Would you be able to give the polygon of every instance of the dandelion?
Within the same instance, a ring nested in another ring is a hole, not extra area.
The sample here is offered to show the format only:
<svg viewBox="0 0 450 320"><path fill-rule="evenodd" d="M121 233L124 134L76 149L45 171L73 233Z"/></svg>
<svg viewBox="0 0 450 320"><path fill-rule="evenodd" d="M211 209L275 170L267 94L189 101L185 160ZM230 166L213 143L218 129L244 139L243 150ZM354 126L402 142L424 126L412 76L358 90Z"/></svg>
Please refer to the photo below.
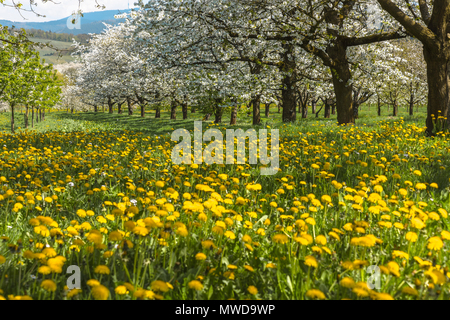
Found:
<svg viewBox="0 0 450 320"><path fill-rule="evenodd" d="M429 239L427 248L430 250L436 251L440 251L443 248L444 244L440 237L433 237Z"/></svg>
<svg viewBox="0 0 450 320"><path fill-rule="evenodd" d="M198 291L202 290L203 288L203 284L199 281L197 280L193 280L188 283L188 287L191 289Z"/></svg>
<svg viewBox="0 0 450 320"><path fill-rule="evenodd" d="M326 298L326 297L322 291L314 289L313 289L306 291L306 297L311 298L309 299L325 300Z"/></svg>
<svg viewBox="0 0 450 320"><path fill-rule="evenodd" d="M57 288L56 283L54 281L50 280L44 280L41 284L41 288L49 292L55 292Z"/></svg>
<svg viewBox="0 0 450 320"><path fill-rule="evenodd" d="M92 296L93 296L95 300L108 300L110 293L108 289L105 286L101 285L97 285L91 289Z"/></svg>
<svg viewBox="0 0 450 320"><path fill-rule="evenodd" d="M152 290L157 292L159 291L164 293L169 291L169 288L166 282L160 280L156 280L151 283L151 288Z"/></svg>
<svg viewBox="0 0 450 320"><path fill-rule="evenodd" d="M275 243L280 244L285 244L289 242L289 240L287 236L283 234L277 234L273 237L272 241Z"/></svg>
<svg viewBox="0 0 450 320"><path fill-rule="evenodd" d="M318 263L316 259L312 256L308 256L306 257L305 258L305 262L304 262L306 266L314 268L317 268L318 267Z"/></svg>
<svg viewBox="0 0 450 320"><path fill-rule="evenodd" d="M426 185L422 183L418 183L417 185L416 183L416 189L419 190L425 190L427 189Z"/></svg>
<svg viewBox="0 0 450 320"><path fill-rule="evenodd" d="M110 270L107 266L101 265L99 266L98 266L94 269L94 273L99 274L105 275L109 275L110 274Z"/></svg>
<svg viewBox="0 0 450 320"><path fill-rule="evenodd" d="M341 280L340 285L345 288L353 289L356 285L356 283L350 278L346 277Z"/></svg>
<svg viewBox="0 0 450 320"><path fill-rule="evenodd" d="M195 259L199 261L207 260L205 259L207 258L205 254L201 253L197 253L199 254L196 254Z"/></svg>
<svg viewBox="0 0 450 320"><path fill-rule="evenodd" d="M258 293L258 291L256 287L254 286L249 286L247 289L248 292L252 295L257 295Z"/></svg>

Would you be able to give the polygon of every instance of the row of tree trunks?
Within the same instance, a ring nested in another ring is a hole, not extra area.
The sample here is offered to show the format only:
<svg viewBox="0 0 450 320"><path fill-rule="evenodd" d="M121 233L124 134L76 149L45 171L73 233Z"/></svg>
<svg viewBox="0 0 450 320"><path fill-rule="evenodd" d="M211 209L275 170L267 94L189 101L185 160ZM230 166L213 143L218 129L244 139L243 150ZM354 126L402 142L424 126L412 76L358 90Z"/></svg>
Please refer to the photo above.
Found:
<svg viewBox="0 0 450 320"><path fill-rule="evenodd" d="M45 121L45 109L38 108L36 112L36 123L40 122ZM11 132L15 134L15 105L11 105ZM30 108L27 104L27 106L25 106L24 117L24 125L25 129L29 129L29 112ZM31 106L31 127L34 128L35 112L35 107Z"/></svg>

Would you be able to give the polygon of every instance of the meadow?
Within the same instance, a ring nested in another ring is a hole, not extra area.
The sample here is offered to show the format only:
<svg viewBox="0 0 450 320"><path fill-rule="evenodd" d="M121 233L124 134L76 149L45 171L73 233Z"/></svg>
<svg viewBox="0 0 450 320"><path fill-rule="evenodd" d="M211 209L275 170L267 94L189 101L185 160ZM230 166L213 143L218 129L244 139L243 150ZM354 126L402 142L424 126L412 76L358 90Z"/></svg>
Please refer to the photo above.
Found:
<svg viewBox="0 0 450 320"><path fill-rule="evenodd" d="M73 49L71 42L67 42L31 37L30 40L37 43L47 44L59 50L63 50L61 54L55 50L48 47L39 48L38 46L36 49L39 53L43 61L44 59L46 63L54 64L55 65L74 61L75 59L69 54Z"/></svg>
<svg viewBox="0 0 450 320"><path fill-rule="evenodd" d="M311 118L284 125L275 109L262 128L280 130L280 172L274 176L260 176L260 165L172 165L171 151L175 143L170 140L170 133L179 128L193 129L193 120L201 120L202 114L189 114L190 120L168 120L168 113L162 113L162 119L153 119L150 111L145 118L105 114L52 112L32 130L19 129L15 135L9 134L9 113L0 113L0 182L0 300L57 299L75 300L184 299L363 299L382 300L449 299L450 183L450 136L443 133L431 139L425 136L425 109L410 118L402 107L399 117L375 117L375 108L368 109L365 105L356 126L338 126L335 119ZM67 285L69 265L80 267L82 288L70 290ZM369 287L374 265L380 272L379 288ZM223 124L206 123L203 128L229 129L226 117ZM251 128L247 121L239 121L237 128ZM16 126L24 127L18 112Z"/></svg>

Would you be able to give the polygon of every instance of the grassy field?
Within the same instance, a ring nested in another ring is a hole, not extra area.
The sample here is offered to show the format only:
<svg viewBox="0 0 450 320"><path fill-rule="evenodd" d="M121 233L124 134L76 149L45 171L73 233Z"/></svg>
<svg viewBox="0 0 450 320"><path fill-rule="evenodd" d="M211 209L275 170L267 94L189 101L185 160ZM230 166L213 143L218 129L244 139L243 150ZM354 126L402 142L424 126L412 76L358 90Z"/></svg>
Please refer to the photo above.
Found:
<svg viewBox="0 0 450 320"><path fill-rule="evenodd" d="M41 58L47 62L55 65L74 61L74 58L70 56L67 52L63 52L61 58L58 52L50 48L45 47L43 48L37 48L37 50L40 54ZM31 41L50 45L57 49L62 50L71 50L72 42L66 42L50 40L37 38L30 38Z"/></svg>
<svg viewBox="0 0 450 320"><path fill-rule="evenodd" d="M171 132L175 129L184 128L189 130L193 129L194 125L193 121L198 121L203 119L204 115L200 113L188 114L188 120L182 120L181 110L178 110L177 121L170 120L170 111L164 110L161 113L161 119L155 119L155 110L148 110L144 118L140 118L140 111L136 109L133 116L129 117L126 110L120 116L115 109L113 114L102 112L97 113L92 112L71 114L66 112L48 113L46 122L36 125L35 130L40 132L50 130L60 130L65 131L98 129L111 130L121 130L125 129L129 130L142 131L158 134ZM382 113L384 116L378 117L376 111L376 107L362 106L360 113L360 117L357 121L357 126L370 128L378 125L379 121L396 122L402 117L406 123L415 123L420 126L425 125L426 115L426 109L421 107L412 118L404 106L399 109L399 117L391 117L392 112L385 106ZM297 114L297 121L294 127L304 127L308 128L312 125L317 126L334 126L337 120L336 115L332 115L330 119L325 119L322 111L318 118L311 114L311 108L309 108L309 115L307 119L301 119L301 115ZM268 119L263 113L261 117L262 125L275 125L275 127L282 125L281 116L278 112L277 108L272 107ZM249 128L251 125L245 112L242 111L238 116L238 122L235 127ZM0 131L10 132L9 113L5 113L0 120ZM18 108L16 112L16 128L24 128L23 109ZM230 113L223 114L222 124L228 125L230 121ZM209 123L213 122L215 116L212 116Z"/></svg>
<svg viewBox="0 0 450 320"><path fill-rule="evenodd" d="M202 119L202 114L189 114L190 120L170 120L168 112L162 112L162 119L155 119L151 110L145 117L100 113L76 113L52 112L32 130L20 130L14 135L9 134L9 113L0 114L0 143L3 147L0 159L0 299L74 300L251 299L323 299L388 300L449 299L450 203L450 135L425 138L425 110L410 118L402 107L399 117L376 117L375 109L364 106L356 126L337 126L336 119L310 118L291 124L283 124L275 110L259 129L279 129L280 143L279 172L273 176L261 176L261 164L207 165L176 165L171 162L171 151L175 145L169 134L179 128L193 129L193 121ZM80 269L80 288L70 289L66 269L74 265ZM203 128L228 129L226 115L222 124L204 123ZM252 128L242 115L236 128ZM17 126L23 126L22 117L17 113Z"/></svg>

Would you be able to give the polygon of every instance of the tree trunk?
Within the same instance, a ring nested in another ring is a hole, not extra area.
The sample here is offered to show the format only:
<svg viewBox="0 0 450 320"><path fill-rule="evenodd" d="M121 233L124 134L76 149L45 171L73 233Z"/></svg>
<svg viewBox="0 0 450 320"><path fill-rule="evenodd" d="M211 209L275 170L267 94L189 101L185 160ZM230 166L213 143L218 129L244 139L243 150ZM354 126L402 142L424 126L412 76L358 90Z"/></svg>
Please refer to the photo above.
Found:
<svg viewBox="0 0 450 320"><path fill-rule="evenodd" d="M313 97L312 104L312 113L315 114L316 112L316 102L317 104L315 97Z"/></svg>
<svg viewBox="0 0 450 320"><path fill-rule="evenodd" d="M359 119L359 109L360 107L358 102L356 101L353 102L354 117L355 119Z"/></svg>
<svg viewBox="0 0 450 320"><path fill-rule="evenodd" d="M260 104L261 100L261 96L259 95L252 101L253 107L253 125L260 125L261 123Z"/></svg>
<svg viewBox="0 0 450 320"><path fill-rule="evenodd" d="M238 106L236 102L234 106L232 109L231 116L230 125L236 125L237 123L237 116Z"/></svg>
<svg viewBox="0 0 450 320"><path fill-rule="evenodd" d="M423 25L412 19L407 17L397 5L391 1L385 0L378 0L383 9L404 26L407 31L422 42L424 50L424 57L427 64L428 91L428 114L426 123L428 136L433 136L438 132L446 129L450 124L450 118L448 114L449 102L450 102L449 85L450 80L448 67L450 56L450 37L448 32L450 12L450 4L448 0L439 0L433 1L433 9L431 15L428 11L427 1L419 1L420 10L426 26ZM449 119L447 123L442 119L438 120L439 115ZM433 121L433 116L439 121Z"/></svg>
<svg viewBox="0 0 450 320"><path fill-rule="evenodd" d="M204 121L209 121L211 116L211 114L209 113L207 114L206 115L204 119Z"/></svg>
<svg viewBox="0 0 450 320"><path fill-rule="evenodd" d="M251 109L252 105L252 101L251 100L247 106L247 112L248 110L247 115L249 117L253 116L252 115Z"/></svg>
<svg viewBox="0 0 450 320"><path fill-rule="evenodd" d="M327 120L328 119L331 117L331 104L327 101L325 105L325 112L324 116Z"/></svg>
<svg viewBox="0 0 450 320"><path fill-rule="evenodd" d="M187 103L183 103L182 106L183 120L189 119L188 118L188 107Z"/></svg>
<svg viewBox="0 0 450 320"><path fill-rule="evenodd" d="M39 108L39 122L42 122L42 110L43 109Z"/></svg>
<svg viewBox="0 0 450 320"><path fill-rule="evenodd" d="M440 57L436 52L432 52L424 46L424 56L427 63L427 69L429 93L428 98L428 115L426 123L427 129L427 134L431 136L436 134L436 132L444 129L448 125L444 123L444 121L438 118L439 116L448 117L449 95L449 76L447 59ZM432 120L434 116L436 120Z"/></svg>
<svg viewBox="0 0 450 320"><path fill-rule="evenodd" d="M155 118L157 119L161 118L161 111L159 107L156 108Z"/></svg>
<svg viewBox="0 0 450 320"><path fill-rule="evenodd" d="M414 94L412 91L411 94L409 104L409 115L412 116L414 115Z"/></svg>
<svg viewBox="0 0 450 320"><path fill-rule="evenodd" d="M393 117L397 117L398 115L398 106L397 101L394 101L393 108Z"/></svg>
<svg viewBox="0 0 450 320"><path fill-rule="evenodd" d="M196 113L196 108L195 107L191 107L191 112L192 114Z"/></svg>
<svg viewBox="0 0 450 320"><path fill-rule="evenodd" d="M123 114L123 110L122 107L124 102L120 103L119 101L118 106L118 114Z"/></svg>
<svg viewBox="0 0 450 320"><path fill-rule="evenodd" d="M270 115L270 108L271 104L269 103L270 104L266 104L265 107L265 117L267 117L267 119Z"/></svg>
<svg viewBox="0 0 450 320"><path fill-rule="evenodd" d="M172 120L176 120L176 109L177 107L176 102L172 102L171 111L171 115L170 119Z"/></svg>
<svg viewBox="0 0 450 320"><path fill-rule="evenodd" d="M14 111L15 107L13 103L11 106L11 131L14 135L15 132L14 119L15 121L14 116Z"/></svg>
<svg viewBox="0 0 450 320"><path fill-rule="evenodd" d="M347 47L338 41L334 43L334 46L328 46L327 50L330 57L336 62L336 67L331 69L332 77L333 79L334 91L336 98L337 117L339 125L346 124L354 124L355 120L353 106L353 85L348 83L352 77L347 57Z"/></svg>
<svg viewBox="0 0 450 320"><path fill-rule="evenodd" d="M34 110L34 106L32 106L32 128L34 128L34 117L35 113Z"/></svg>
<svg viewBox="0 0 450 320"><path fill-rule="evenodd" d="M331 110L332 108L332 115L336 115L336 104L333 104Z"/></svg>
<svg viewBox="0 0 450 320"><path fill-rule="evenodd" d="M283 122L296 122L296 96L295 92L296 78L296 63L293 57L293 44L287 44L283 46L284 50L283 55L283 66L282 71L284 75L283 82L282 96L283 112L282 118Z"/></svg>
<svg viewBox="0 0 450 320"><path fill-rule="evenodd" d="M42 118L44 122L45 120L45 109L43 109L42 112Z"/></svg>
<svg viewBox="0 0 450 320"><path fill-rule="evenodd" d="M94 112L97 113L98 113L98 106L95 105L94 108Z"/></svg>
<svg viewBox="0 0 450 320"><path fill-rule="evenodd" d="M133 111L131 99L128 97L127 99L128 113L129 116L133 115Z"/></svg>
<svg viewBox="0 0 450 320"><path fill-rule="evenodd" d="M114 104L111 98L108 98L108 102L109 114L113 114L113 104Z"/></svg>
<svg viewBox="0 0 450 320"><path fill-rule="evenodd" d="M216 99L215 112L215 119L214 123L217 124L221 123L222 121L222 117L224 108L221 107L222 101L221 99Z"/></svg>
<svg viewBox="0 0 450 320"><path fill-rule="evenodd" d="M141 112L141 116L142 118L145 117L145 105L143 104L140 105Z"/></svg>
<svg viewBox="0 0 450 320"><path fill-rule="evenodd" d="M25 106L26 108L24 116L25 129L28 129L28 119L29 109L28 105Z"/></svg>
<svg viewBox="0 0 450 320"><path fill-rule="evenodd" d="M378 116L381 117L381 100L379 96L378 97L377 106Z"/></svg>
<svg viewBox="0 0 450 320"><path fill-rule="evenodd" d="M302 104L301 115L302 113L302 118L305 119L308 117L308 108L307 103L303 103L305 104Z"/></svg>

